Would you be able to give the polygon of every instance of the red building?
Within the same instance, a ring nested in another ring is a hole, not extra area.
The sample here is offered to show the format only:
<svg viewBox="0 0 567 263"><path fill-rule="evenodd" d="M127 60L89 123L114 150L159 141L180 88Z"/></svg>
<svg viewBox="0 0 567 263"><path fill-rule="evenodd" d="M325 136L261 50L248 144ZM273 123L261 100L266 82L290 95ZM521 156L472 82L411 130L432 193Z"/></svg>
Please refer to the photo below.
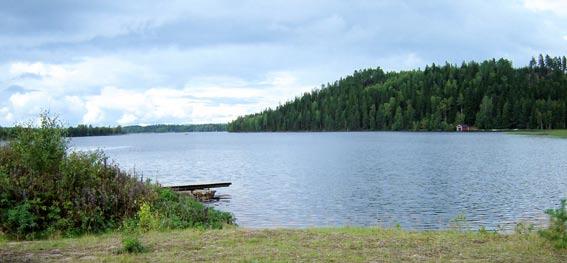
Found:
<svg viewBox="0 0 567 263"><path fill-rule="evenodd" d="M465 132L470 130L470 127L468 125L464 124L460 124L456 126L456 131L459 132Z"/></svg>

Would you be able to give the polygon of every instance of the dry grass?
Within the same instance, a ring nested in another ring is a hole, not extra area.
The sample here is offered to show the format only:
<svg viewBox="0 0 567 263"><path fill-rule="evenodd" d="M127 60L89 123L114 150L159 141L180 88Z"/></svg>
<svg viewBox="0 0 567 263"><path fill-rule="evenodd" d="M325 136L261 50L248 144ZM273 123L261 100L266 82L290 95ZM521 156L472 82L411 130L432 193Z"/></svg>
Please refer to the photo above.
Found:
<svg viewBox="0 0 567 263"><path fill-rule="evenodd" d="M121 247L120 234L110 234L69 239L17 242L0 242L0 262L10 261L37 261L43 262L56 261L157 262L312 262L392 262L455 261L464 262L567 262L567 251L554 249L534 233L522 235L517 234L505 235L489 233L445 231L415 232L393 229L365 228L332 228L297 230L280 229L275 230L235 229L198 231L191 230L146 233L141 240L149 251L141 254L119 254L115 252Z"/></svg>

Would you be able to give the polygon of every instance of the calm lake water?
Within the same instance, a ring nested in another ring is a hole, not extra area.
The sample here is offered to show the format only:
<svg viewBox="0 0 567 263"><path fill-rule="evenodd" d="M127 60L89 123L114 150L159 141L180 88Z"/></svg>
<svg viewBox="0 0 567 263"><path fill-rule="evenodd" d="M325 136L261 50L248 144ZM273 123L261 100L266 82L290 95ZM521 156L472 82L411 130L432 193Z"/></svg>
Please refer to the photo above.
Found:
<svg viewBox="0 0 567 263"><path fill-rule="evenodd" d="M464 214L469 228L509 229L520 220L538 223L545 221L543 211L558 204L560 198L567 196L567 140L492 133L414 133L392 132L328 133L222 133L196 133L138 134L118 136L73 138L72 143L77 150L102 149L125 169L133 169L163 184L218 181L232 181L232 187L218 189L218 193L231 196L212 205L234 214L239 225L247 227L297 227L320 226L379 226L390 227L398 224L404 229L443 229L451 226L451 220Z"/></svg>

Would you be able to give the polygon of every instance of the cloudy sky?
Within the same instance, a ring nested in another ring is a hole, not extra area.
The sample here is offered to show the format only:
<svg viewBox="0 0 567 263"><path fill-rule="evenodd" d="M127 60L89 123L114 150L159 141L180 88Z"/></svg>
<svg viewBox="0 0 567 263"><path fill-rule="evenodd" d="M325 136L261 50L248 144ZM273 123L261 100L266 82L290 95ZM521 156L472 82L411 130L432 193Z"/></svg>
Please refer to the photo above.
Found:
<svg viewBox="0 0 567 263"><path fill-rule="evenodd" d="M356 69L379 66L387 70L422 68L429 63L460 63L464 61L500 57L511 58L516 66L525 65L531 57L541 53L553 55L567 55L567 0L445 0L307 1L303 0L261 1L113 1L17 1L5 0L0 2L0 125L7 126L33 117L45 109L58 114L70 125L81 123L98 125L174 123L199 123L226 122L240 115L275 106L279 103L351 73Z"/></svg>

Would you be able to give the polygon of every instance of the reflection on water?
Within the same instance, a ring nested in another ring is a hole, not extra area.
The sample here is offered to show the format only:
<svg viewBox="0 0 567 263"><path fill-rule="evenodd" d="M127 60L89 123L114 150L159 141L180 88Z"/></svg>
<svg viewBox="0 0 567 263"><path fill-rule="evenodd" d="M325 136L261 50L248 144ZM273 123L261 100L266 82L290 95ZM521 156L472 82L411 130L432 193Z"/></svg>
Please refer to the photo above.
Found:
<svg viewBox="0 0 567 263"><path fill-rule="evenodd" d="M346 225L375 226L393 226L397 224L410 229L437 229L449 227L451 219L462 213L471 228L485 227L489 229L505 228L521 219L535 221L544 219L542 211L557 204L560 198L567 196L567 140L519 136L496 133L422 133L371 132L365 133L237 133L144 134L116 136L75 138L71 141L76 150L102 149L126 169L135 169L146 177L168 184L185 183L199 181L232 181L232 187L218 189L218 194L229 194L231 198L213 204L223 210L234 212L240 226L253 227L293 227Z"/></svg>

